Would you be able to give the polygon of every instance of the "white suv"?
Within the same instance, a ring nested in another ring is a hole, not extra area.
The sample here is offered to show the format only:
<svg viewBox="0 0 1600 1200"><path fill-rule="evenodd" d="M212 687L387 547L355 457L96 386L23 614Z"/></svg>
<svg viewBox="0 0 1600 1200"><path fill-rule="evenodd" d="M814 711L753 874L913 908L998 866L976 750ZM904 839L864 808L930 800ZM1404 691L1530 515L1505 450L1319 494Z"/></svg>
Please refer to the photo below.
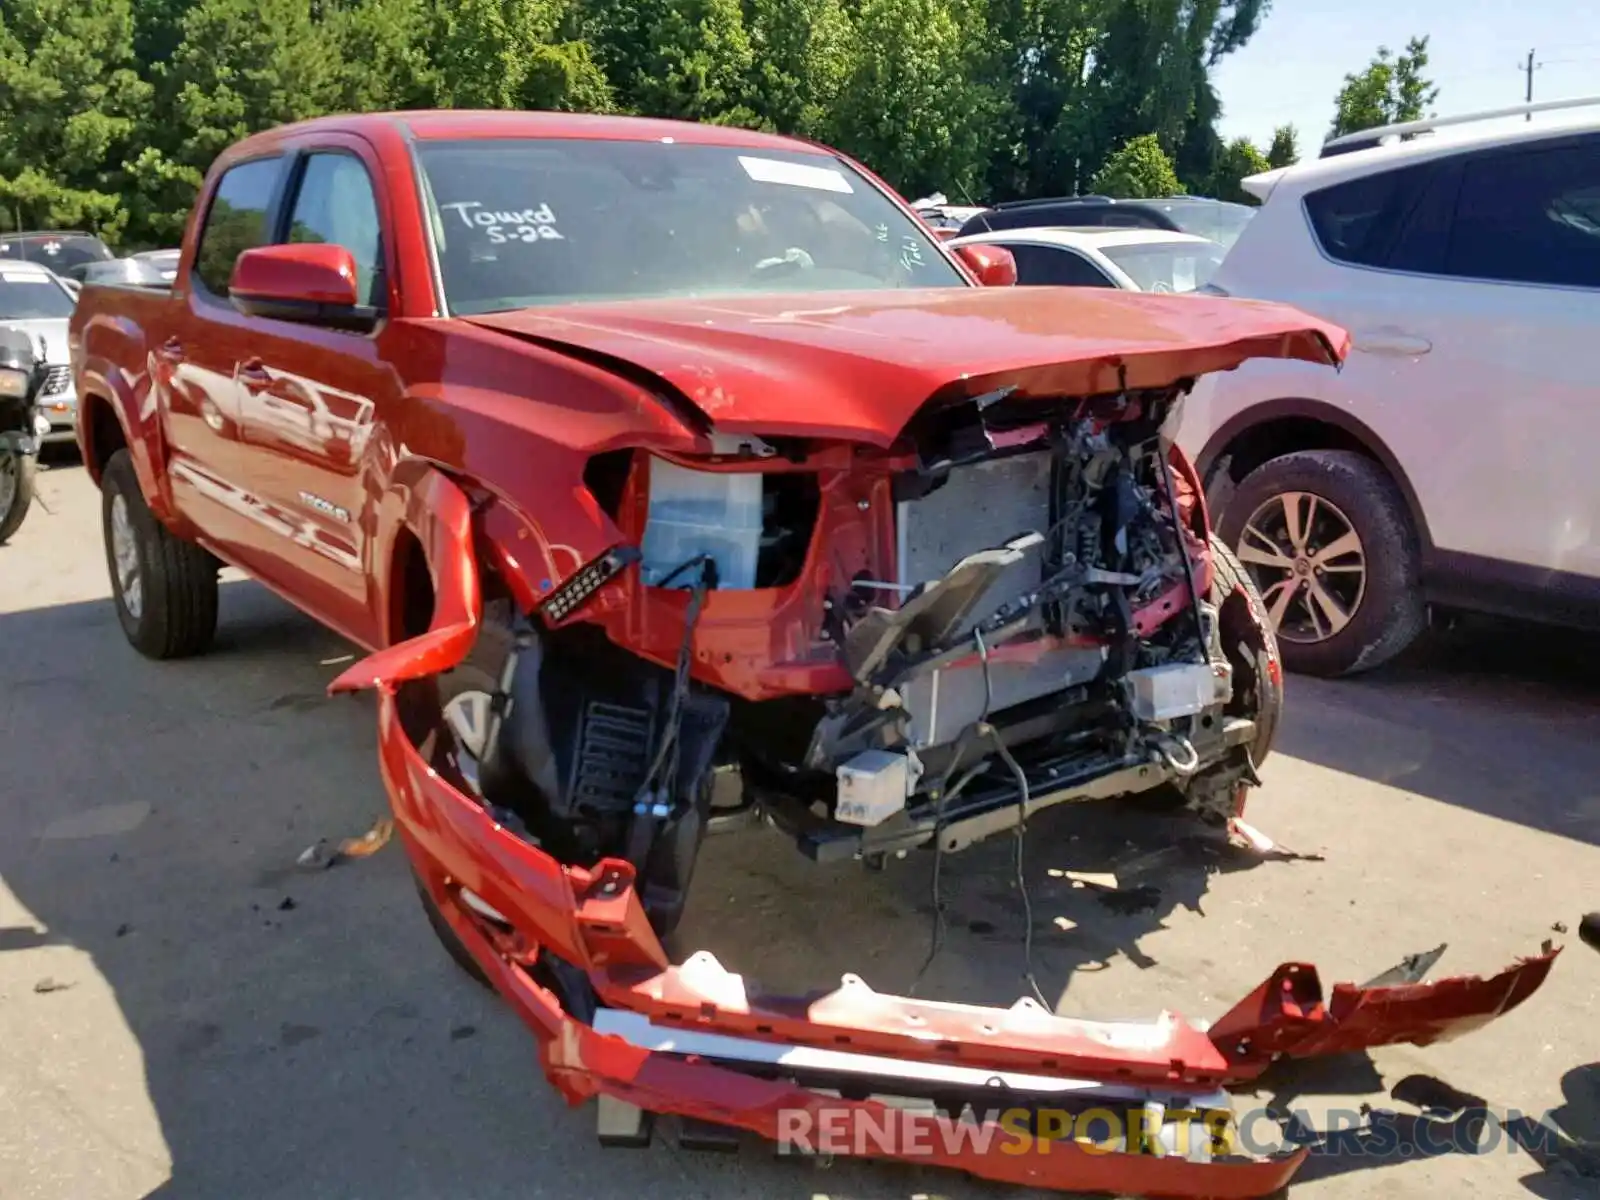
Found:
<svg viewBox="0 0 1600 1200"><path fill-rule="evenodd" d="M1340 324L1353 335L1349 361L1338 374L1267 359L1203 379L1187 402L1179 441L1199 465L1216 525L1260 585L1290 670L1332 676L1374 667L1401 651L1425 627L1429 604L1600 628L1600 98L1392 127L1327 145L1321 158L1254 177L1244 184L1265 202L1204 290L1286 302ZM1583 124L1528 124L1392 142L1399 135L1529 111L1589 105Z"/></svg>

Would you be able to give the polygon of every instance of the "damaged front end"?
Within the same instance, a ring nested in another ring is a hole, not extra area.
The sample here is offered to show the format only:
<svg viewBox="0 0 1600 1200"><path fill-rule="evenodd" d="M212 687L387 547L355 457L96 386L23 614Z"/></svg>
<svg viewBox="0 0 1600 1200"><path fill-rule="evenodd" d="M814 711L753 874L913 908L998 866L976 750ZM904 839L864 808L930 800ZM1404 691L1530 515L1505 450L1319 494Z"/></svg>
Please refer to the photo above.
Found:
<svg viewBox="0 0 1600 1200"><path fill-rule="evenodd" d="M1271 1195L1287 1184L1307 1154L1303 1147L1261 1157L1242 1153L1228 1129L1228 1087L1253 1080L1275 1060L1339 1053L1402 1041L1429 1044L1467 1032L1517 1006L1542 984L1556 955L1550 948L1490 978L1462 977L1425 984L1412 963L1362 986L1341 984L1325 994L1314 966L1286 963L1212 1026L1166 1012L1144 1022L1099 1022L1060 1017L1025 998L1008 1009L930 1002L877 993L853 975L828 992L797 997L766 995L703 952L673 966L650 925L631 862L607 858L586 869L562 864L467 794L444 753L436 714L414 683L380 693L379 762L432 918L535 1033L545 1074L572 1105L596 1098L597 1130L605 1144L647 1143L653 1114L678 1115L698 1145L725 1144L732 1130L754 1133L801 1151L892 1158L952 1167L982 1178L1055 1189L1159 1197L1254 1197ZM1111 1115L1104 1135L1078 1136L1091 1112Z"/></svg>
<svg viewBox="0 0 1600 1200"><path fill-rule="evenodd" d="M822 995L770 997L702 952L675 966L659 940L678 923L704 834L728 818L759 813L817 859L958 850L1062 801L1157 791L1219 823L1236 819L1276 725L1282 678L1260 601L1209 534L1199 483L1170 440L1187 381L1078 396L1042 395L1019 377L962 381L936 394L885 444L698 430L681 447L605 449L588 458L582 485L607 524L602 542L537 587L519 575L516 523L434 470L412 488L434 589L430 628L353 666L332 689L378 688L380 767L431 918L453 952L513 1004L538 1037L545 1073L574 1105L595 1096L606 1141L640 1141L656 1112L813 1149L940 1163L990 1179L1059 1189L1170 1197L1265 1197L1288 1182L1305 1151L1252 1158L1223 1137L1189 1138L1185 1120L1227 1110L1226 1090L1277 1060L1452 1037L1511 1009L1543 982L1553 950L1491 978L1423 983L1403 973L1324 994L1313 967L1288 963L1213 1026L1166 1013L1144 1023L1063 1018L1027 998L1004 1010L880 995L853 975ZM1123 1113L1120 1139L1093 1145L1064 1114ZM996 1145L991 1112L1032 1113ZM881 1131L840 1145L815 1135L840 1125Z"/></svg>

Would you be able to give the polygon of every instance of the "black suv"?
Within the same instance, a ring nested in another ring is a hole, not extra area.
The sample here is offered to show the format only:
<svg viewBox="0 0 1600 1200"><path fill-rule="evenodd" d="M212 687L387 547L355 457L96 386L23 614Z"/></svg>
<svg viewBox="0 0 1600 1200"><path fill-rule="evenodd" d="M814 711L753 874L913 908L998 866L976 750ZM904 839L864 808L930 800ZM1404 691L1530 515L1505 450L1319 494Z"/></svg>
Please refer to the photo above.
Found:
<svg viewBox="0 0 1600 1200"><path fill-rule="evenodd" d="M1198 235L1229 247L1255 212L1254 207L1203 197L1182 196L1132 200L1095 195L1002 202L971 217L961 228L958 236L1023 228L1094 226L1155 229Z"/></svg>
<svg viewBox="0 0 1600 1200"><path fill-rule="evenodd" d="M0 235L0 263L7 261L27 261L45 266L57 274L65 276L71 268L91 262L112 260L116 256L101 239L87 231L27 231Z"/></svg>

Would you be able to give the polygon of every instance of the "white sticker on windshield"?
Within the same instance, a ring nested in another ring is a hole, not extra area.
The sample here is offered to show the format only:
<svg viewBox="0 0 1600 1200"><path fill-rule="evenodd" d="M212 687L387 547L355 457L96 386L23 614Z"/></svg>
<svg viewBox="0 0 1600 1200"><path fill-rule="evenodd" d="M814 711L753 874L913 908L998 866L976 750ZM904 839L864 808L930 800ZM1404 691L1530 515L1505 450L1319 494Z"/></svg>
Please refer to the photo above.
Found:
<svg viewBox="0 0 1600 1200"><path fill-rule="evenodd" d="M853 188L844 174L836 169L740 155L739 161L749 178L757 182L772 183L845 194L853 194Z"/></svg>
<svg viewBox="0 0 1600 1200"><path fill-rule="evenodd" d="M28 283L49 285L50 277L43 274L32 272L0 272L0 280L9 283Z"/></svg>
<svg viewBox="0 0 1600 1200"><path fill-rule="evenodd" d="M500 210L488 208L480 201L465 201L439 205L441 209L455 214L467 228L481 234L494 244L514 242L532 243L542 240L566 240L557 227L556 215L548 203L520 210Z"/></svg>

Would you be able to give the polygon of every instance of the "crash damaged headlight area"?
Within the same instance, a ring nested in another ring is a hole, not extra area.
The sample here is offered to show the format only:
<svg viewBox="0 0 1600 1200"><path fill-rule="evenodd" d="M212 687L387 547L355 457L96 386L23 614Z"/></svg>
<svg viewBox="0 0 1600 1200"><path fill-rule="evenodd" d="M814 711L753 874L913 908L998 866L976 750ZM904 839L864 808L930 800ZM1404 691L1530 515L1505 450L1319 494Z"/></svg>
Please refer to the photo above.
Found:
<svg viewBox="0 0 1600 1200"><path fill-rule="evenodd" d="M1220 828L1237 822L1277 726L1282 690L1275 644L1259 600L1228 550L1210 539L1199 481L1170 441L1185 385L1049 400L1006 386L929 401L888 448L828 440L706 432L696 455L622 448L589 458L584 486L619 536L528 607L494 585L468 497L439 477L433 623L401 672L356 668L335 687L380 684L380 761L431 921L463 965L506 995L538 1036L545 1073L573 1104L597 1097L600 1132L608 1142L648 1141L650 1114L678 1114L703 1136L741 1130L776 1139L840 1116L902 1133L859 1141L852 1152L938 1163L1001 1181L1135 1196L1267 1196L1290 1179L1304 1150L1253 1158L1222 1137L1179 1137L1185 1114L1226 1109L1228 1086L1255 1078L1270 1062L1405 1041L1426 1044L1475 1027L1526 999L1550 970L1554 949L1491 976L1424 982L1415 962L1365 984L1324 988L1313 966L1287 963L1212 1024L1164 1012L1130 1024L1060 1017L1030 997L993 1009L883 995L853 975L810 997L771 997L703 951L673 965L660 940L678 926L706 833L760 819L817 861L955 853L1061 802L1149 794ZM936 1123L1022 1109L1032 1152L933 1134ZM1119 1139L1091 1143L1067 1113L1119 1113Z"/></svg>

